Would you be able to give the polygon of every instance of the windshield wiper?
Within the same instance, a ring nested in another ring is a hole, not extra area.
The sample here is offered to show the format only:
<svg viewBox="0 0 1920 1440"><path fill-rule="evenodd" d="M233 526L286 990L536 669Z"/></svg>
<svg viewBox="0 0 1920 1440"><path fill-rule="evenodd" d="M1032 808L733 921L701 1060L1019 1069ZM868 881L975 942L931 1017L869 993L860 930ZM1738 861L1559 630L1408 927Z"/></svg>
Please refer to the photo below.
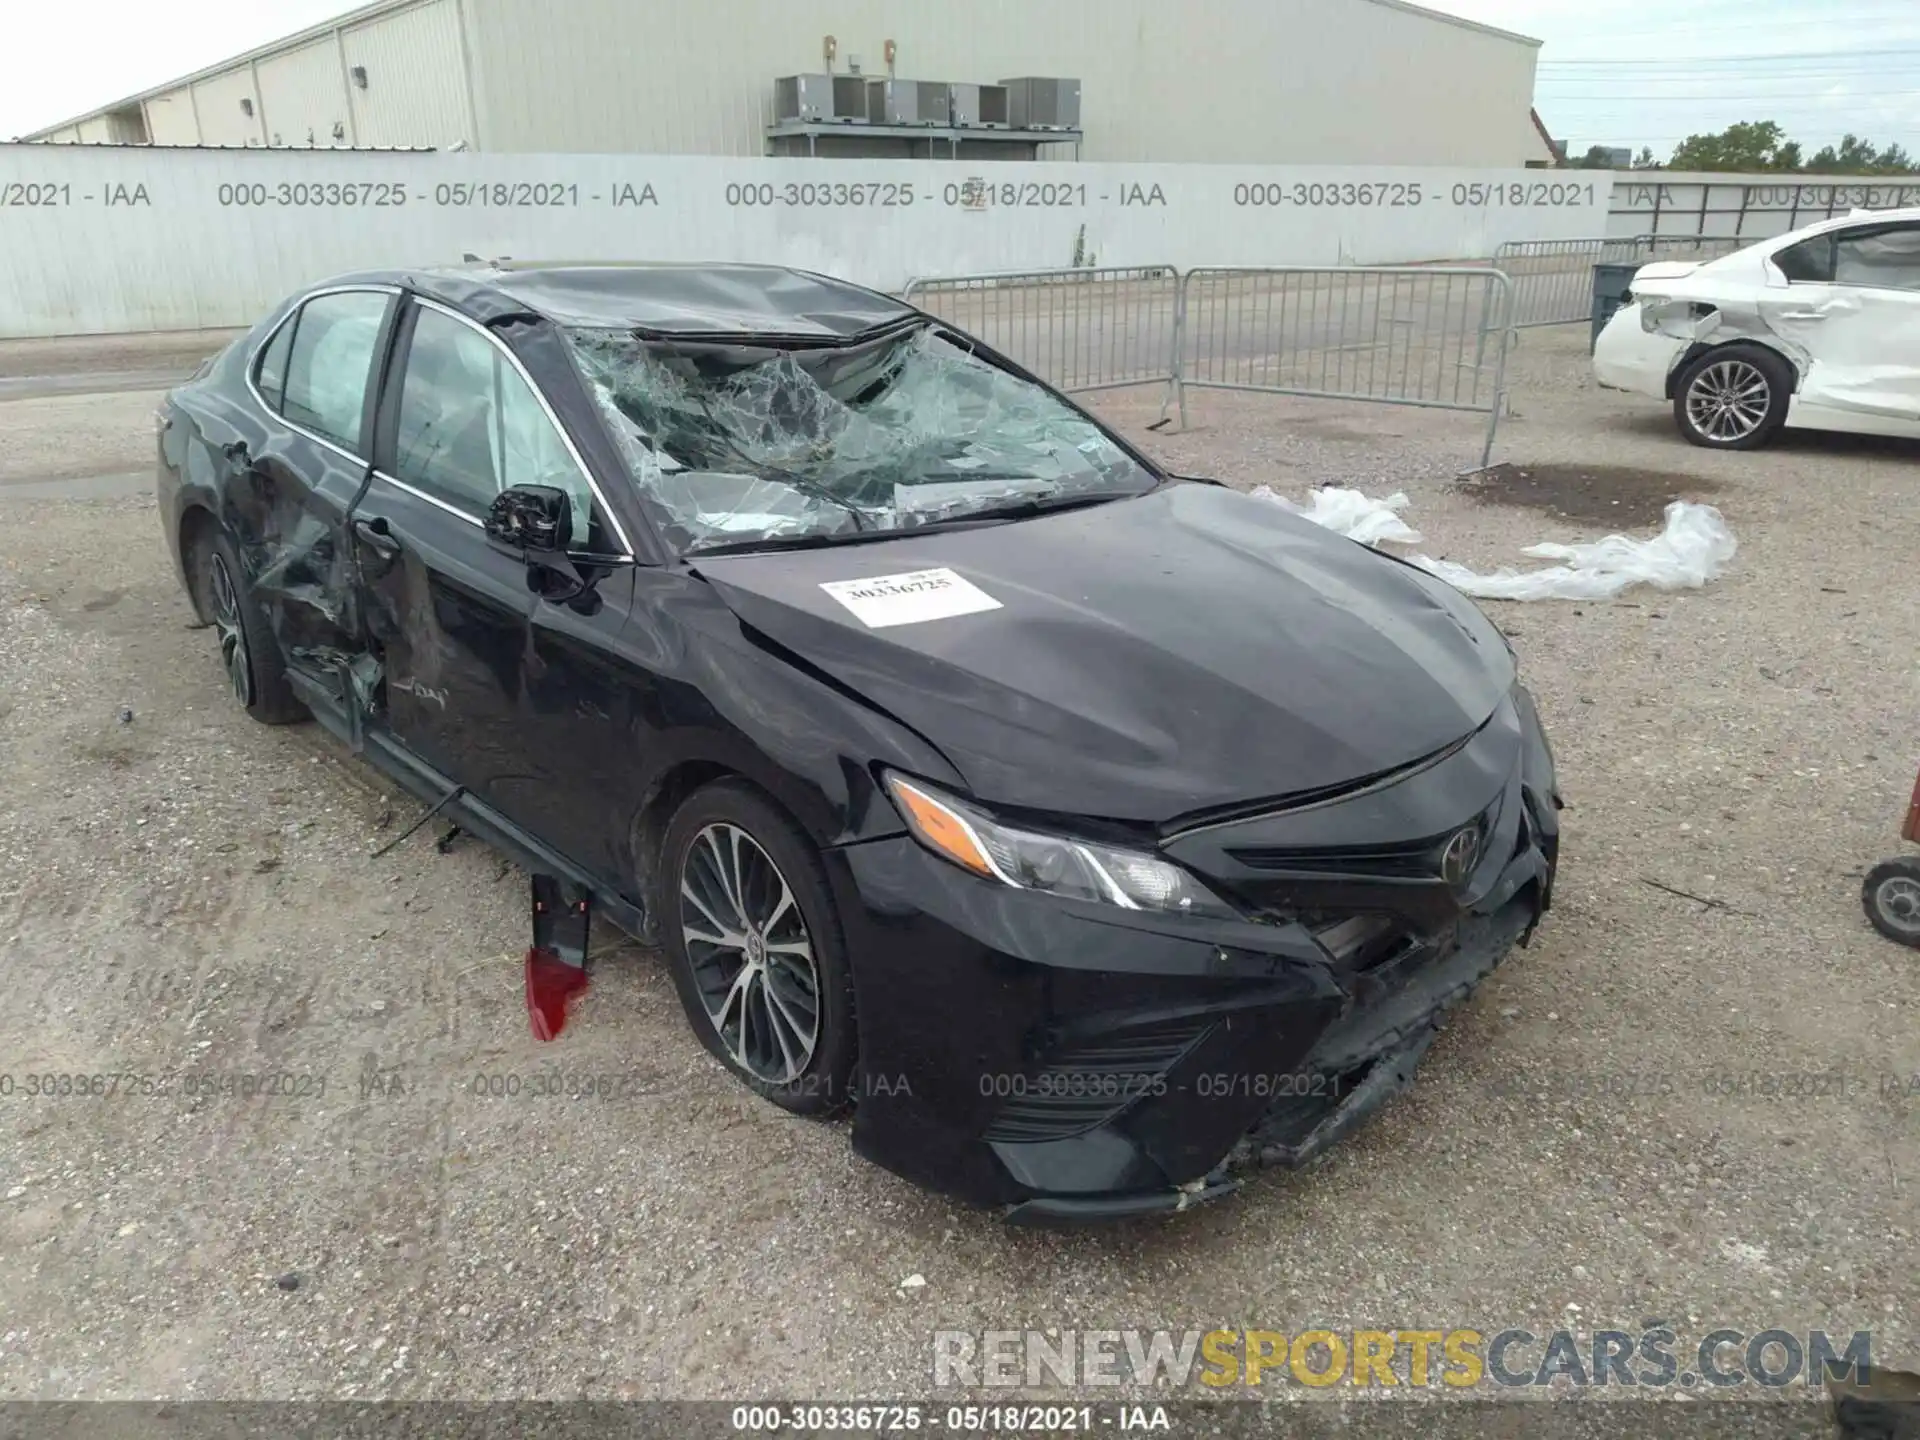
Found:
<svg viewBox="0 0 1920 1440"><path fill-rule="evenodd" d="M839 532L812 532L752 538L698 545L684 552L686 560L693 561L709 556L762 551L819 548L836 545L863 543L901 537L912 532L897 529L887 530L870 529Z"/></svg>
<svg viewBox="0 0 1920 1440"><path fill-rule="evenodd" d="M1097 491L1031 498L898 527L837 532L813 532L743 539L698 546L684 553L690 562L701 557L760 551L803 549L904 538L936 528L961 525L980 520L1014 519L1087 507L1111 501L1135 498L1147 492L1129 491Z"/></svg>
<svg viewBox="0 0 1920 1440"><path fill-rule="evenodd" d="M1013 499L1002 503L962 511L925 522L912 528L917 530L984 519L1017 519L1091 506L1117 500L1136 498L1147 492L1130 490L1105 490L1101 491L1063 493L1034 497Z"/></svg>

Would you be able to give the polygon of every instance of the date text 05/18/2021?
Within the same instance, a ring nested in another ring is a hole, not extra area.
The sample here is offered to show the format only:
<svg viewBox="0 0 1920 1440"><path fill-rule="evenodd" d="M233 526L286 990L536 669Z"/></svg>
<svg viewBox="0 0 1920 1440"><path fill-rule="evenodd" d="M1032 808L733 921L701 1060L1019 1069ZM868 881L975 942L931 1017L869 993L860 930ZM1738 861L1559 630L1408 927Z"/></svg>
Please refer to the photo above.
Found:
<svg viewBox="0 0 1920 1440"><path fill-rule="evenodd" d="M1179 198L1159 182L1121 179L1098 181L1014 181L975 176L935 186L907 181L746 181L725 183L720 196L728 208L899 210L921 205L971 212L1003 209L1174 208ZM231 209L395 209L410 206L468 209L659 209L676 198L645 178L586 183L556 178L547 180L447 181L416 187L397 181L230 181L213 187L214 204ZM1495 181L1442 184L1413 181L1269 181L1237 181L1230 192L1233 205L1249 209L1574 208L1596 204L1600 194L1593 182ZM46 179L0 183L0 211L75 207L148 208L165 195L166 187L144 181L75 186L69 181Z"/></svg>

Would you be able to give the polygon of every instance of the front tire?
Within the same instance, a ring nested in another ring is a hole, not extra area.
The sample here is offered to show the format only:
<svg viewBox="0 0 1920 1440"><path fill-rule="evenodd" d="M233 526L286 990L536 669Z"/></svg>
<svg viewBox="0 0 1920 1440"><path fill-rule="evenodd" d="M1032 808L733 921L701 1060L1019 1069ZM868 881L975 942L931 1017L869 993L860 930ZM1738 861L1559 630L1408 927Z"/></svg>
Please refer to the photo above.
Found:
<svg viewBox="0 0 1920 1440"><path fill-rule="evenodd" d="M222 528L203 528L192 550L194 585L218 640L222 667L230 690L249 715L264 724L287 724L306 718L308 713L287 684L284 657L262 609L250 590L232 537Z"/></svg>
<svg viewBox="0 0 1920 1440"><path fill-rule="evenodd" d="M683 1007L702 1044L748 1086L794 1114L829 1114L850 1102L857 1049L853 988L841 929L817 850L788 816L747 783L730 779L704 787L685 802L669 824L662 848L656 899L660 928Z"/></svg>
<svg viewBox="0 0 1920 1440"><path fill-rule="evenodd" d="M1711 350L1692 361L1679 376L1674 387L1674 414L1681 433L1691 443L1710 449L1745 450L1765 444L1783 425L1791 398L1794 378L1790 365L1774 351L1758 344L1738 343Z"/></svg>

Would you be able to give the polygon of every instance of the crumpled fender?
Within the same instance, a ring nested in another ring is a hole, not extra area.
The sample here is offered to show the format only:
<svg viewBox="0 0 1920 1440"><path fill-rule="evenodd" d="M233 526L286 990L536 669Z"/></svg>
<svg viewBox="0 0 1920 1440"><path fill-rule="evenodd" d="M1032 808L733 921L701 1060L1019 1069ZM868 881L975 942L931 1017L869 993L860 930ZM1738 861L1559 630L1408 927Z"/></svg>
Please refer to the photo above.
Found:
<svg viewBox="0 0 1920 1440"><path fill-rule="evenodd" d="M1783 355L1794 367L1798 382L1803 382L1813 363L1812 353L1802 344L1767 321L1767 301L1729 300L1724 283L1715 285L1713 275L1700 276L1698 267L1664 262L1643 267L1631 283L1632 296L1639 302L1641 325L1648 332L1688 342L1688 347L1675 357L1675 372L1702 349L1745 340L1764 344ZM1859 302L1851 296L1835 296L1819 302L1800 302L1820 310L1857 308Z"/></svg>

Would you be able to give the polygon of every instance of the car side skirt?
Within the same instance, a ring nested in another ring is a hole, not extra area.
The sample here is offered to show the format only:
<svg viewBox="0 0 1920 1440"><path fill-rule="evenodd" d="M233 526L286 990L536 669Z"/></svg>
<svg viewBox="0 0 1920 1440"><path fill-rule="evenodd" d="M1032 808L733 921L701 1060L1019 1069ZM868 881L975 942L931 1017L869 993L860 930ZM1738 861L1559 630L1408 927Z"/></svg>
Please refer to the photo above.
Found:
<svg viewBox="0 0 1920 1440"><path fill-rule="evenodd" d="M306 675L289 669L288 681L319 723L352 751L419 799L442 806L441 812L450 821L530 871L557 876L591 891L596 912L636 939L646 934L645 910L626 897L599 888L587 873L501 813L465 791L446 799L457 787L451 779L419 759L382 730L365 730L356 723L357 718L329 688Z"/></svg>

